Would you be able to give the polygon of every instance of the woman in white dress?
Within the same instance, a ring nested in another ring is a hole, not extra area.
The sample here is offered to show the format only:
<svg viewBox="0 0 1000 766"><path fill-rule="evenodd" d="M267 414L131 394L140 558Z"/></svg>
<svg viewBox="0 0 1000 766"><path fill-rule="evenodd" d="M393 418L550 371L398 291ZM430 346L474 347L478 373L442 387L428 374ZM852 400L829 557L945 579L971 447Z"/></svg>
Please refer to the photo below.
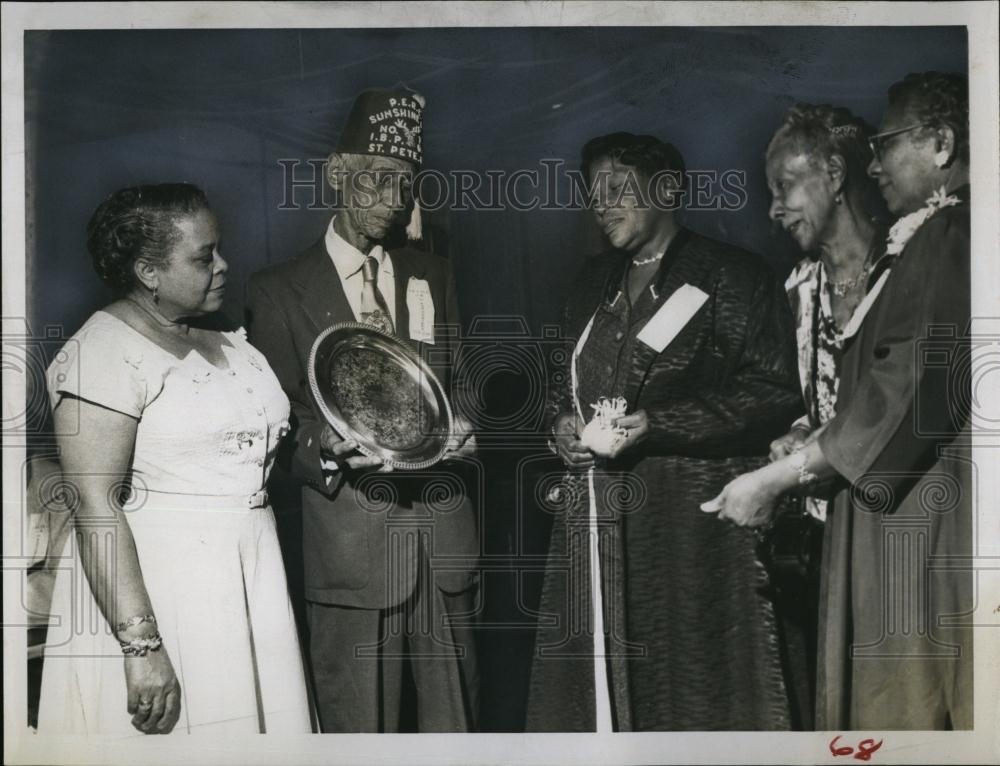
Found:
<svg viewBox="0 0 1000 766"><path fill-rule="evenodd" d="M264 488L279 440L288 428L289 403L265 360L240 334L214 331L198 321L221 307L227 267L218 250L218 225L202 191L188 184L164 184L118 190L98 208L88 226L88 246L98 275L123 297L90 317L57 356L48 371L48 386L61 457L65 495L73 512L75 535L70 535L53 597L53 624L46 644L39 714L40 733L123 736L174 732L227 734L311 731L301 655L273 519Z"/></svg>

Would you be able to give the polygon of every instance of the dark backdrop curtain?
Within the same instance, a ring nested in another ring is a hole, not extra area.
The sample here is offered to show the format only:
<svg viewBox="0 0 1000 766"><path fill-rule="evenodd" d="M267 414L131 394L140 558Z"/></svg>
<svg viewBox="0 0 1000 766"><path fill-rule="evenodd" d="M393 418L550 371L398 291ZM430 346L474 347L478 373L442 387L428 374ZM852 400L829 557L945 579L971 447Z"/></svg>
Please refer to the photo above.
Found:
<svg viewBox="0 0 1000 766"><path fill-rule="evenodd" d="M281 209L288 192L282 161L303 161L295 171L299 181L315 171L305 161L325 158L357 91L404 82L426 95L425 166L443 171L538 170L543 159L562 160L575 169L582 144L595 135L620 130L659 135L681 148L690 169L745 171L748 201L740 210L689 212L684 219L692 229L762 253L782 275L797 257L789 242L771 230L761 158L767 141L786 109L797 101L844 105L877 124L889 85L910 71L966 69L965 28L581 28L334 30L33 31L25 33L29 327L38 336L49 326L68 335L109 298L90 267L83 229L93 209L111 191L129 184L186 180L204 187L219 215L231 286L224 312L236 322L242 315L242 286L251 272L299 251L321 235L328 219L322 181L295 189L299 209ZM488 492L483 516L485 549L493 568L485 572L482 609L483 724L489 730L518 730L522 723L535 609L550 519L536 507L537 478L557 470L540 447L530 399L542 396L530 368L498 359L482 382L483 408L491 417L483 456ZM557 322L572 276L601 243L587 213L577 210L444 210L426 214L433 247L453 258L465 324L486 331L510 328L510 316L526 328L523 345L547 349L543 327ZM563 180L558 192L564 201L570 192Z"/></svg>

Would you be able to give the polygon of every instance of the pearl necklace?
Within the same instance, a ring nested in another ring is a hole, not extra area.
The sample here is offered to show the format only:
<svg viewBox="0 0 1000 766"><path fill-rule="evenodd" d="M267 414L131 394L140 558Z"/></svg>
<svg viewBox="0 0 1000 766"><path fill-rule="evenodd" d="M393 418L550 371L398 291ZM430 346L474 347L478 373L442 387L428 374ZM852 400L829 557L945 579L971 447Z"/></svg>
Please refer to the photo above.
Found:
<svg viewBox="0 0 1000 766"><path fill-rule="evenodd" d="M664 254L665 253L659 253L661 254L645 259L637 260L633 259L631 263L635 266L641 266L653 263L662 259Z"/></svg>

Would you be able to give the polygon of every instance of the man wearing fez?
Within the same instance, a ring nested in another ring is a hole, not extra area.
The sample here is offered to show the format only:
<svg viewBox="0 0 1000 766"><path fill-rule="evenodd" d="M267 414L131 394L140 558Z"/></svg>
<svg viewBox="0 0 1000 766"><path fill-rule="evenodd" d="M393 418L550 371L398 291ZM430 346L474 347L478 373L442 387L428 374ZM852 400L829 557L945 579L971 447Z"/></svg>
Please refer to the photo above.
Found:
<svg viewBox="0 0 1000 766"><path fill-rule="evenodd" d="M367 322L402 339L433 361L454 348L458 316L453 276L447 259L408 247L389 247L390 237L419 212L411 193L413 174L421 167L423 96L405 89L363 91L356 99L338 143L327 164L327 180L339 195L340 206L323 236L303 253L254 274L247 285L249 339L266 355L292 404L292 431L286 439L284 465L302 484L303 561L309 650L320 728L324 732L390 732L399 731L404 670L409 667L416 692L416 724L419 731L458 732L475 730L478 705L478 673L468 615L472 615L475 575L470 569L479 551L475 510L462 483L446 482L454 491L449 499L426 490L434 479L462 476L448 460L423 473L385 472L378 459L362 455L353 441L343 440L323 418L308 384L309 354L317 335L340 322ZM453 441L450 457L469 454L475 448L468 422L456 415L460 437ZM433 365L448 390L451 370ZM433 565L448 558L448 568Z"/></svg>

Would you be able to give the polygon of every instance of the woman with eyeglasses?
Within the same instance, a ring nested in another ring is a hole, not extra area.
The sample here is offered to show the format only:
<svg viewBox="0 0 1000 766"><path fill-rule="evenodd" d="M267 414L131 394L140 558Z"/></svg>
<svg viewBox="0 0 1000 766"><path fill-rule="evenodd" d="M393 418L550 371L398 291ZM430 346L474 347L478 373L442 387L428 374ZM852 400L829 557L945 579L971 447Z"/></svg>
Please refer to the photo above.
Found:
<svg viewBox="0 0 1000 766"><path fill-rule="evenodd" d="M972 727L972 642L968 616L974 607L971 572L958 565L971 555L972 491L968 442L970 277L968 82L964 76L932 72L911 75L891 86L881 131L870 139L874 157L868 169L897 221L891 228L884 255L872 266L868 291L852 318L845 346L835 415L805 447L729 484L710 506L735 523L752 525L768 515L780 495L832 479L837 487L824 538L820 607L816 729L964 729Z"/></svg>

